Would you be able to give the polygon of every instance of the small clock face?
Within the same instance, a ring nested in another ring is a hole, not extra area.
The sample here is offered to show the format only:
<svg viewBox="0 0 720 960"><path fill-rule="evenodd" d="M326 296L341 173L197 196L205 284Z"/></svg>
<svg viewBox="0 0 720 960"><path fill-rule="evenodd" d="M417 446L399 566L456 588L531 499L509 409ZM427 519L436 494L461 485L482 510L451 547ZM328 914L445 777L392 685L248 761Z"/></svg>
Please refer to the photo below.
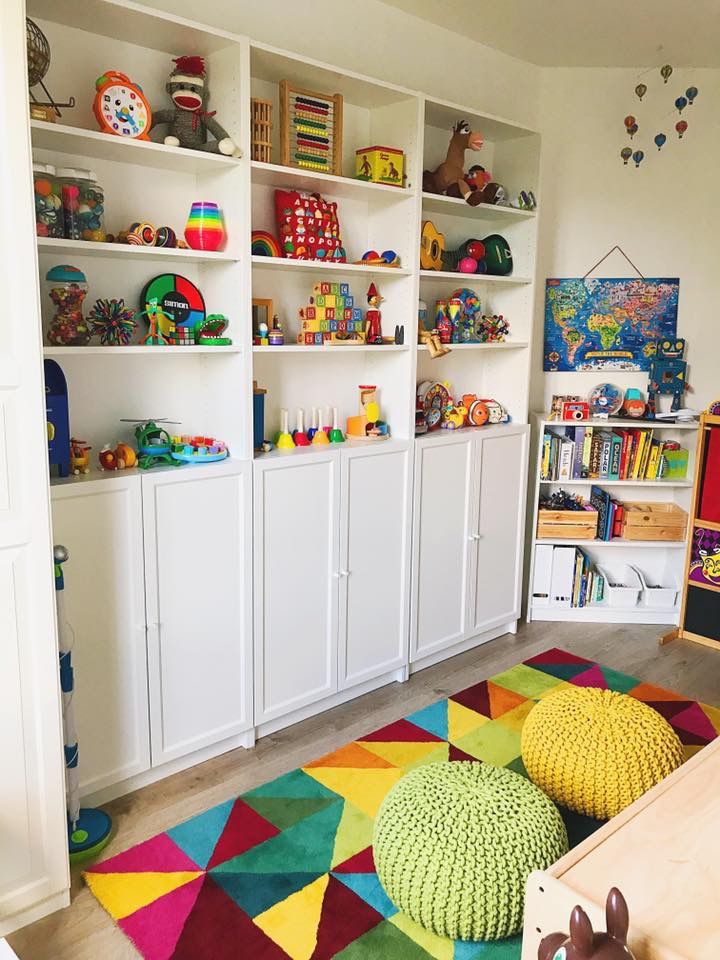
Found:
<svg viewBox="0 0 720 960"><path fill-rule="evenodd" d="M130 85L112 84L103 89L100 98L100 108L105 125L116 135L133 138L140 136L145 132L148 125L148 111L144 101L136 89Z"/></svg>

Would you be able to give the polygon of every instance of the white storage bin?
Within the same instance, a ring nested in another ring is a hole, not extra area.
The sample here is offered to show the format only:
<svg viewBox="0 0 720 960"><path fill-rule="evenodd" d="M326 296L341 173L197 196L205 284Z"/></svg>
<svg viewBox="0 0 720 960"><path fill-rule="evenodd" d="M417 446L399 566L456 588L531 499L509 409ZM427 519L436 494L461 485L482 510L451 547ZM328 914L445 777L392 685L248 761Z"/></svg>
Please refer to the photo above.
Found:
<svg viewBox="0 0 720 960"><path fill-rule="evenodd" d="M640 569L633 567L637 574L640 580L642 588L641 604L648 608L657 609L671 609L675 607L679 590L679 586L676 580L670 585L653 584L649 583L646 577Z"/></svg>
<svg viewBox="0 0 720 960"><path fill-rule="evenodd" d="M597 565L597 570L605 578L604 597L608 606L618 608L634 608L638 603L642 588L642 584L637 571L631 565L624 565L613 568Z"/></svg>

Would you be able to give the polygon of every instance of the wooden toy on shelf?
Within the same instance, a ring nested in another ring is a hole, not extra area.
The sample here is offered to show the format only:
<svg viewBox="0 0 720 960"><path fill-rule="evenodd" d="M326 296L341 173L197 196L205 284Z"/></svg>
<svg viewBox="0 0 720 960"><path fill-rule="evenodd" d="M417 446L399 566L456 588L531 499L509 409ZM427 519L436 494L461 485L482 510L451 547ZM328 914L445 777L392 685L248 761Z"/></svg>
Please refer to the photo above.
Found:
<svg viewBox="0 0 720 960"><path fill-rule="evenodd" d="M404 175L404 152L397 148L379 146L375 145L356 150L355 178L366 181L402 187Z"/></svg>
<svg viewBox="0 0 720 960"><path fill-rule="evenodd" d="M73 475L89 474L90 470L89 463L90 459L89 454L92 448L86 441L81 440L71 437L70 444L70 468Z"/></svg>
<svg viewBox="0 0 720 960"><path fill-rule="evenodd" d="M368 310L366 311L365 324L366 322L365 336L366 342L370 344L378 345L383 343L382 329L381 324L381 312L378 308L384 299L380 294L375 284L371 283L367 293Z"/></svg>
<svg viewBox="0 0 720 960"><path fill-rule="evenodd" d="M272 142L271 138L273 101L252 97L251 102L251 160L270 164L272 157Z"/></svg>
<svg viewBox="0 0 720 960"><path fill-rule="evenodd" d="M341 94L330 96L291 85L288 81L284 80L279 84L280 102L280 161L282 165L326 172L338 176L342 175L343 101Z"/></svg>
<svg viewBox="0 0 720 960"><path fill-rule="evenodd" d="M689 388L687 381L687 362L683 359L687 343L682 337L674 340L666 339L657 341L655 355L651 361L649 370L648 399L647 407L649 416L653 417L656 413L657 398L661 395L672 395L671 413L680 409L685 393Z"/></svg>
<svg viewBox="0 0 720 960"><path fill-rule="evenodd" d="M99 464L102 471L114 471L132 468L137 465L137 457L136 453L130 445L122 442L116 444L114 448L108 444L103 446L98 455Z"/></svg>
<svg viewBox="0 0 720 960"><path fill-rule="evenodd" d="M631 418L640 418L644 416L646 411L646 404L644 399L640 390L635 388L628 388L625 393L622 410L625 415Z"/></svg>
<svg viewBox="0 0 720 960"><path fill-rule="evenodd" d="M419 329L418 334L418 343L425 346L432 359L436 359L450 353L452 349L441 342L437 329L429 330Z"/></svg>
<svg viewBox="0 0 720 960"><path fill-rule="evenodd" d="M265 396L267 392L266 388L258 387L257 381L253 379L253 445L256 452L262 449L265 442L265 419L264 415L265 409Z"/></svg>
<svg viewBox="0 0 720 960"><path fill-rule="evenodd" d="M263 346L269 345L269 332L273 314L273 301L269 299L261 299L253 298L252 303L252 314L253 344Z"/></svg>
<svg viewBox="0 0 720 960"><path fill-rule="evenodd" d="M45 396L49 465L51 474L55 466L59 477L68 477L70 469L70 447L69 414L67 383L63 371L57 362L51 359L44 359Z"/></svg>
<svg viewBox="0 0 720 960"><path fill-rule="evenodd" d="M377 267L385 267L392 268L401 266L401 261L399 255L393 250L387 250L380 253L374 250L370 250L365 252L360 260L353 262L358 265Z"/></svg>
<svg viewBox="0 0 720 960"><path fill-rule="evenodd" d="M269 346L283 346L285 342L283 329L277 313L272 316L272 324L268 336Z"/></svg>
<svg viewBox="0 0 720 960"><path fill-rule="evenodd" d="M309 346L334 345L357 345L365 342L365 324L361 308L355 305L355 300L347 283L342 283L321 281L314 284L307 305L298 309L299 331L297 337L298 344Z"/></svg>
<svg viewBox="0 0 720 960"><path fill-rule="evenodd" d="M342 243L337 212L337 203L325 200L318 194L308 194L297 191L275 190L274 198L277 227L284 256L289 259L310 260L320 260L325 262L346 263L346 254Z"/></svg>
<svg viewBox="0 0 720 960"><path fill-rule="evenodd" d="M181 56L173 60L175 66L168 78L165 88L172 101L172 107L156 111L148 122L148 130L164 124L169 128L164 140L165 145L221 154L227 156L239 156L240 152L234 140L216 118L216 111L207 111L210 93L207 81L205 62L203 56Z"/></svg>
<svg viewBox="0 0 720 960"><path fill-rule="evenodd" d="M251 252L252 256L282 257L282 252L280 246L274 236L267 231L261 230L253 230L251 234Z"/></svg>
<svg viewBox="0 0 720 960"><path fill-rule="evenodd" d="M464 164L465 151L469 149L476 151L480 150L484 142L483 136L480 132L471 130L468 121L462 120L455 123L445 159L434 171L423 171L423 191L443 195L462 197L473 206L482 202L482 190L475 189L466 181L464 173L465 163Z"/></svg>
<svg viewBox="0 0 720 960"><path fill-rule="evenodd" d="M152 110L139 85L132 82L125 74L110 69L97 79L93 111L99 125L101 132L130 139L149 140L149 133L153 121Z"/></svg>
<svg viewBox="0 0 720 960"><path fill-rule="evenodd" d="M443 269L443 254L445 247L445 239L444 235L438 232L432 221L427 220L422 223L421 235L420 266L422 270L435 270L439 271Z"/></svg>
<svg viewBox="0 0 720 960"><path fill-rule="evenodd" d="M388 424L380 419L380 409L377 397L377 385L359 385L360 410L359 415L348 417L347 421L346 438L349 443L363 443L383 441L389 439L390 431Z"/></svg>

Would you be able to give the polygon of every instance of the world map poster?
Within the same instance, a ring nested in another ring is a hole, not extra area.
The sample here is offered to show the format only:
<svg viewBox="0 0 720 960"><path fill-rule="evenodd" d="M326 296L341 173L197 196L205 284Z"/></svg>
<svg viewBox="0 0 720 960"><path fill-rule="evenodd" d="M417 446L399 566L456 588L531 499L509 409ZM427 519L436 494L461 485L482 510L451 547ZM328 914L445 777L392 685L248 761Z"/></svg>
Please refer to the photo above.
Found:
<svg viewBox="0 0 720 960"><path fill-rule="evenodd" d="M630 279L626 278L565 278L547 279L544 324L544 371L647 371L654 354L657 339L676 337L679 290L679 278Z"/></svg>

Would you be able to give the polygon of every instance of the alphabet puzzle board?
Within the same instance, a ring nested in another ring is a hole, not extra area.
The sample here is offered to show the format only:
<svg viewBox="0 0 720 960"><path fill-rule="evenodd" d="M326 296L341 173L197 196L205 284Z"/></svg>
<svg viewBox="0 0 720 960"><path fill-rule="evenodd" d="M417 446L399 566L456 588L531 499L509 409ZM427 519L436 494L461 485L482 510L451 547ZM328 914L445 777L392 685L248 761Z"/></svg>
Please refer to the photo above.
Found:
<svg viewBox="0 0 720 960"><path fill-rule="evenodd" d="M280 81L280 148L282 165L324 172L339 176L342 174L343 97L339 94L329 96L293 86L287 81Z"/></svg>

